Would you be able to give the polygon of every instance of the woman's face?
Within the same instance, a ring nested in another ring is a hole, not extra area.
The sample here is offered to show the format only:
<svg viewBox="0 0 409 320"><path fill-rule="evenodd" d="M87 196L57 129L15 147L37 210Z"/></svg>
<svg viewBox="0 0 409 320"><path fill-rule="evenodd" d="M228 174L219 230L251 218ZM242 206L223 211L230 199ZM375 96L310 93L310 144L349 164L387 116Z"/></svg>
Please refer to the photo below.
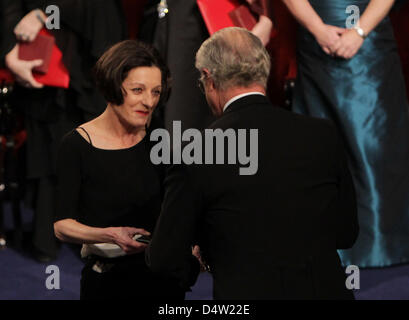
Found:
<svg viewBox="0 0 409 320"><path fill-rule="evenodd" d="M120 106L115 107L114 110L120 120L128 125L136 128L139 127L144 128L149 122L153 112L159 101L162 90L162 77L160 69L156 67L139 67L131 70L123 83L124 96L124 103Z"/></svg>

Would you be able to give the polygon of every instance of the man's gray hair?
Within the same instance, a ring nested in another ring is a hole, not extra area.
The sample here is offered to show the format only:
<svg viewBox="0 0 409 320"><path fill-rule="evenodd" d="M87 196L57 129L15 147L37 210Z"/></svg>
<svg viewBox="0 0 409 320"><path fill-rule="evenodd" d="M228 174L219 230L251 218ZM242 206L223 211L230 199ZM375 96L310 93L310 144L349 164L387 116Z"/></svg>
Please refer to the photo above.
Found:
<svg viewBox="0 0 409 320"><path fill-rule="evenodd" d="M206 68L209 72L217 88L223 90L234 86L247 87L255 83L259 84L266 88L271 66L270 56L260 40L260 39L244 28L230 27L218 31L203 43L196 56L196 68L201 72Z"/></svg>

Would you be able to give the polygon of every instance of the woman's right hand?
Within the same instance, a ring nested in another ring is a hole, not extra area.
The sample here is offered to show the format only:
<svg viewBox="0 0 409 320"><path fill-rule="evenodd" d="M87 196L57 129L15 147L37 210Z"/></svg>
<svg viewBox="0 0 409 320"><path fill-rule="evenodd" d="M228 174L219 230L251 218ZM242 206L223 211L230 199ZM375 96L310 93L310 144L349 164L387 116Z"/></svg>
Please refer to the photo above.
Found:
<svg viewBox="0 0 409 320"><path fill-rule="evenodd" d="M329 55L333 55L338 48L339 41L341 37L348 29L341 28L334 26L323 24L320 27L313 31L313 34L323 51Z"/></svg>
<svg viewBox="0 0 409 320"><path fill-rule="evenodd" d="M127 255L130 255L139 253L144 252L148 245L133 240L134 236L138 234L149 236L150 234L149 232L143 229L134 228L130 227L111 227L113 228L108 228L108 232L113 243L117 244Z"/></svg>
<svg viewBox="0 0 409 320"><path fill-rule="evenodd" d="M19 59L18 56L19 45L17 44L6 56L5 60L7 68L14 74L18 83L27 88L32 88L39 89L43 88L43 85L39 83L34 79L32 71L35 67L41 66L43 64L42 60L25 61Z"/></svg>

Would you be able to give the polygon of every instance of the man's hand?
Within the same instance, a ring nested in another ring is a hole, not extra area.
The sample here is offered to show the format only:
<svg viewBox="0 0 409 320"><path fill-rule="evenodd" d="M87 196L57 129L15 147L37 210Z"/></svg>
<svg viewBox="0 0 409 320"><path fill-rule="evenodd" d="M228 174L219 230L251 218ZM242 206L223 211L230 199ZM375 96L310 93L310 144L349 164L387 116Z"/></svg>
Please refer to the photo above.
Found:
<svg viewBox="0 0 409 320"><path fill-rule="evenodd" d="M27 14L17 25L14 30L14 32L18 40L23 41L31 42L35 40L38 34L43 27L43 24L37 16L38 13L45 22L47 17L41 10L37 9Z"/></svg>
<svg viewBox="0 0 409 320"><path fill-rule="evenodd" d="M150 234L149 232L143 229L140 229L128 227L117 227L113 228L109 228L110 237L112 238L113 243L117 244L124 252L128 255L144 252L148 245L133 240L134 236L138 234L149 236Z"/></svg>
<svg viewBox="0 0 409 320"><path fill-rule="evenodd" d="M43 85L37 82L34 78L32 72L33 68L40 66L44 63L42 60L25 61L18 58L18 51L19 47L17 44L6 56L5 60L7 68L14 74L18 83L27 88L34 88L38 89L43 88Z"/></svg>
<svg viewBox="0 0 409 320"><path fill-rule="evenodd" d="M341 37L347 30L345 29L334 26L324 24L313 33L317 41L321 47L323 51L329 55L333 55Z"/></svg>
<svg viewBox="0 0 409 320"><path fill-rule="evenodd" d="M354 57L358 52L364 43L364 39L353 29L349 29L343 34L338 42L334 47L334 52L336 56L346 59L350 59Z"/></svg>

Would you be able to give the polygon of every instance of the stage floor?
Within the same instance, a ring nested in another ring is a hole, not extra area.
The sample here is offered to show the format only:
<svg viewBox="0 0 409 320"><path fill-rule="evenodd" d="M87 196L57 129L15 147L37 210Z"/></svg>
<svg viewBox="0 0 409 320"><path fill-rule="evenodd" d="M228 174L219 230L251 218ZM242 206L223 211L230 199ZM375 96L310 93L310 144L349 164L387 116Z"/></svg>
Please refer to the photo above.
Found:
<svg viewBox="0 0 409 320"><path fill-rule="evenodd" d="M29 254L30 230L32 222L32 212L22 207L24 228L26 232L25 237L25 245L23 250L17 250L10 248L0 251L0 300L79 300L80 275L83 263L79 257L79 246L62 245L57 260L47 264L37 263ZM409 300L409 265L403 265L389 268L361 270L361 290L354 292L357 300ZM187 296L187 300L212 300L212 280L211 275L206 273L201 275L196 285ZM46 286L46 280L49 275L45 271L50 264L58 267L60 271L60 290L48 290ZM8 229L12 227L10 208L5 206L5 224Z"/></svg>
<svg viewBox="0 0 409 320"><path fill-rule="evenodd" d="M82 262L74 251L77 248L72 248L68 246L64 245L61 249L57 260L49 264L39 264L30 257L11 249L0 251L0 300L79 300L80 273L82 266ZM361 270L361 290L355 292L358 300L409 300L409 265L383 269ZM212 282L210 274L202 274L192 292L187 295L187 300L211 300L212 292ZM45 273L48 265L54 265L59 267L60 273L60 290L48 290L46 287L46 280L49 275Z"/></svg>

